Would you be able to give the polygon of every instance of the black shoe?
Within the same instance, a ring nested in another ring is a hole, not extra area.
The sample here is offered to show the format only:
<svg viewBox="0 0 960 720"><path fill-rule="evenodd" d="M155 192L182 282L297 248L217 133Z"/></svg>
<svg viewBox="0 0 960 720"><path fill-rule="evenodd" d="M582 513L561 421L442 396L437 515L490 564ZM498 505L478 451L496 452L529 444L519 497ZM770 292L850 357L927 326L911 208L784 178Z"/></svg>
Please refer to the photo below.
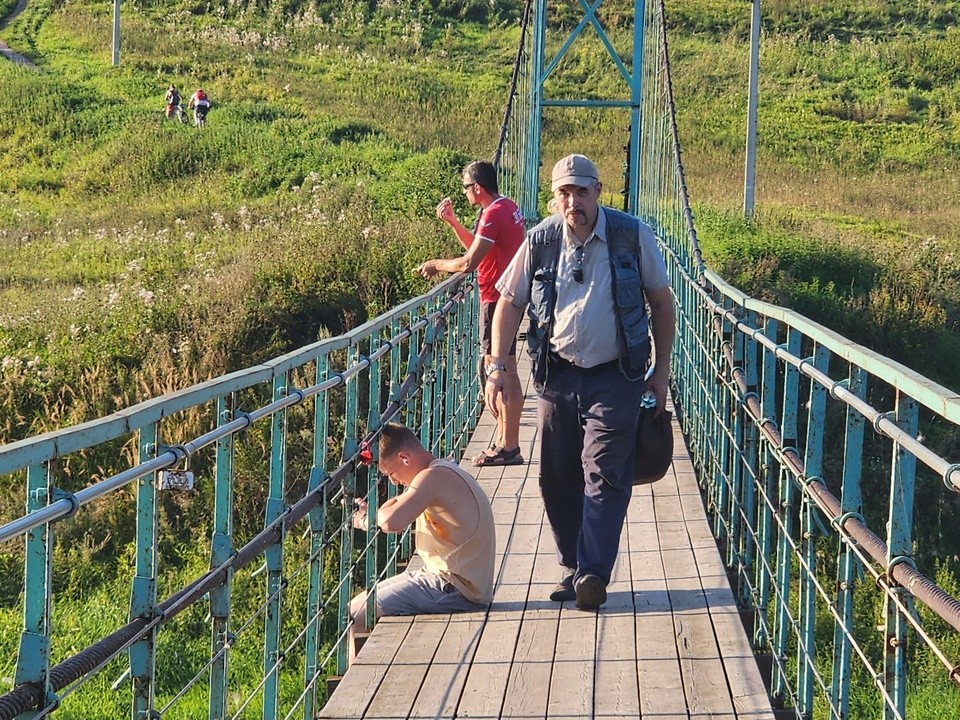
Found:
<svg viewBox="0 0 960 720"><path fill-rule="evenodd" d="M595 610L606 601L607 597L606 586L600 577L592 574L586 574L577 581L575 589L576 608L583 610Z"/></svg>
<svg viewBox="0 0 960 720"><path fill-rule="evenodd" d="M559 602L566 601L571 601L575 599L576 595L574 589L573 583L574 571L566 571L550 595L550 600Z"/></svg>

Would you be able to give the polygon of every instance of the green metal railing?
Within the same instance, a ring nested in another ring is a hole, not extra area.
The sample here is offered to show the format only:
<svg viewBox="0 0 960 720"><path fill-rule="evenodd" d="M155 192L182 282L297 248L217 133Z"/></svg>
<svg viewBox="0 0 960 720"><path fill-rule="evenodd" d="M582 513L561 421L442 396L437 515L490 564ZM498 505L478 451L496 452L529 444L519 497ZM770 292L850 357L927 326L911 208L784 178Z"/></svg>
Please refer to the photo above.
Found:
<svg viewBox="0 0 960 720"><path fill-rule="evenodd" d="M705 267L699 248L683 170L671 87L664 4L648 8L642 142L645 167L639 216L656 229L667 258L678 309L678 330L673 359L674 397L716 535L760 661L770 665L770 695L783 714L803 718L907 718L913 696L908 692L923 675L927 689L913 708L918 717L960 717L960 603L931 579L943 565L935 543L951 530L936 528L942 516L957 518L960 465L945 459L960 437L960 399L957 394L790 311L749 298ZM919 490L954 512L915 503Z"/></svg>
<svg viewBox="0 0 960 720"><path fill-rule="evenodd" d="M349 599L364 577L367 586L410 556L409 537L385 541L372 522L361 547L355 547L350 508L355 495L366 495L374 514L379 499L374 441L380 424L394 417L417 429L425 445L440 455L459 455L467 444L479 412L476 366L477 298L473 283L459 276L344 335L307 346L275 360L150 401L80 426L0 447L0 474L11 489L19 484L27 500L27 514L0 528L0 543L25 538L23 620L14 690L0 697L0 718L43 717L54 711L76 690L105 693L109 672L120 672L128 655L129 665L116 684L131 679L132 711L105 708L105 717L198 717L198 702L210 718L240 717L256 702L256 717L312 717L323 696L323 678L346 671ZM52 554L58 529L97 502L135 503L137 524L128 623L78 653L70 654L71 639L58 624ZM211 501L200 515L211 536L191 540L209 544L210 569L159 601L160 589L172 559L162 553L171 543L157 528L164 494L185 492L195 482L194 499ZM118 442L135 444L137 457L132 466L72 494L59 489L59 466L72 457ZM237 454L263 451L254 469L263 480L256 486L265 521L245 539L235 526L238 485ZM177 656L189 637L176 624L178 616L203 605L211 646L208 658ZM191 412L204 418L209 428L197 437L171 443ZM172 662L188 664L188 678L173 688L156 669ZM243 647L245 663L262 654L262 672L252 681L249 670L234 673L231 664ZM163 657L157 650L172 626ZM208 470L192 473L187 464Z"/></svg>

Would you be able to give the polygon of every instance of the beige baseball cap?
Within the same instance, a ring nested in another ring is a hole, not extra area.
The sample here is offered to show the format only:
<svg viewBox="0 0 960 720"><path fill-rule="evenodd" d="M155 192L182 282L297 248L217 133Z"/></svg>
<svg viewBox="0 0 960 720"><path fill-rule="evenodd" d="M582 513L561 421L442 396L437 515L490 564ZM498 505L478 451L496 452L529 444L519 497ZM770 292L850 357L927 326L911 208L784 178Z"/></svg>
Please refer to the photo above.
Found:
<svg viewBox="0 0 960 720"><path fill-rule="evenodd" d="M558 161L553 168L552 173L551 192L566 185L573 185L581 187L589 187L599 181L598 171L594 163L584 155L578 154L571 154Z"/></svg>

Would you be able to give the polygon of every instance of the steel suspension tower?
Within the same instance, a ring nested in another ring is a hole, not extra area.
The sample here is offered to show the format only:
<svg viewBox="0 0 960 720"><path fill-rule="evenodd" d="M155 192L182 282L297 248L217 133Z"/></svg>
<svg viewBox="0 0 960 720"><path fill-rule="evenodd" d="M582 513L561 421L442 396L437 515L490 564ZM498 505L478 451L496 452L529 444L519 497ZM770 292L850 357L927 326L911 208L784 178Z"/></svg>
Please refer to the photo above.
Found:
<svg viewBox="0 0 960 720"><path fill-rule="evenodd" d="M525 157L519 202L527 219L538 216L537 203L544 110L548 108L620 108L629 110L629 128L624 127L624 148L626 155L624 173L625 207L628 212L638 213L641 188L641 136L643 124L642 107L644 40L647 18L647 0L634 0L632 30L620 30L617 38L612 38L598 14L604 0L577 0L573 7L583 15L571 30L569 12L560 22L549 15L557 15L557 7L548 15L548 0L533 0L533 20L529 57L529 123L526 129ZM573 56L589 27L593 29L622 84L619 97L604 99L573 97L566 93L548 91L548 82L568 56ZM621 52L616 49L614 40L623 45L632 31L632 41L628 50ZM577 151L577 138L571 137L568 144L570 153ZM563 9L569 11L570 5L564 2Z"/></svg>

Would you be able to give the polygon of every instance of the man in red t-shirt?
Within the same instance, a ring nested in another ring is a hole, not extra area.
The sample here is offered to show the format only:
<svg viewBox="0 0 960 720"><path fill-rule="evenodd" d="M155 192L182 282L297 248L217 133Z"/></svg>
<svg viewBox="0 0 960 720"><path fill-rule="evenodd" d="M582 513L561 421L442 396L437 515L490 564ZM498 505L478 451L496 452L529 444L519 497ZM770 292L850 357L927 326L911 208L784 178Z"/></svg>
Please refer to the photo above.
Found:
<svg viewBox="0 0 960 720"><path fill-rule="evenodd" d="M493 312L499 298L495 285L524 240L524 225L522 213L512 200L499 194L496 168L491 163L484 161L475 161L466 166L462 173L463 190L470 204L482 208L475 230L471 232L456 219L449 196L437 205L437 217L449 224L466 251L460 258L427 260L414 270L425 278L430 278L441 272L451 273L476 271L480 294L480 342L483 354L480 378L483 386L487 374L504 373L504 394L499 401L498 434L492 446L473 459L474 465L516 465L524 462L519 445L519 424L523 398L516 363L516 340L512 345L508 358L501 363L491 363L491 324Z"/></svg>

